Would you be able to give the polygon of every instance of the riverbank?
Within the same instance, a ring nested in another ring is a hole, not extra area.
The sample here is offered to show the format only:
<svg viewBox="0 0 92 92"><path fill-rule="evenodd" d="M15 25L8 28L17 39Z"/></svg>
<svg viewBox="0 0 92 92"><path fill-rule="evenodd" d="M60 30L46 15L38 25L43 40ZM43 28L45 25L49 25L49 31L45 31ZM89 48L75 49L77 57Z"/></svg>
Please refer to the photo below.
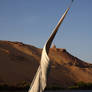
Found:
<svg viewBox="0 0 92 92"><path fill-rule="evenodd" d="M61 87L56 85L55 87L55 85L53 86L47 87L46 90L92 90L92 83L88 83L80 82L76 84L76 85L65 88L63 88ZM11 91L14 90L12 91L21 90L28 90L30 86L29 85L24 83L24 84L16 86L9 86L6 84L0 85L0 90L7 90Z"/></svg>

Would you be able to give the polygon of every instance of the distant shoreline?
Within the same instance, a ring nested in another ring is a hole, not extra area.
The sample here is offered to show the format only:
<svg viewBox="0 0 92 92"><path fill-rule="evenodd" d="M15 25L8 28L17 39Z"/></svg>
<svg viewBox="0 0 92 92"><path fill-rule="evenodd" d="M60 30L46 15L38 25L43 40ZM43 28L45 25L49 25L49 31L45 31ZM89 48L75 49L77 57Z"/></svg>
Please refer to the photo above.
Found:
<svg viewBox="0 0 92 92"><path fill-rule="evenodd" d="M76 85L68 87L69 88L62 88L59 86L51 86L46 88L45 90L92 90L92 83L88 83L80 82L76 84ZM5 84L6 85L0 85L0 90L5 90L9 91L7 90L11 91L15 91L19 90L22 91L20 90L25 90L25 91L29 89L31 87L28 85L22 85L18 87L16 86L9 86Z"/></svg>

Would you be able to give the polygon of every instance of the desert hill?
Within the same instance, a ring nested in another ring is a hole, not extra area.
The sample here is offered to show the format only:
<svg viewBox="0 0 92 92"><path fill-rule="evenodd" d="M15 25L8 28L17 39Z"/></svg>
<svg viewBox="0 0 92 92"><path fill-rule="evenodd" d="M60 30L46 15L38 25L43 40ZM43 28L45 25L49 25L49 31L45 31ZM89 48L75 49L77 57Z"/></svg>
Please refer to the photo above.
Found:
<svg viewBox="0 0 92 92"><path fill-rule="evenodd" d="M40 62L41 55L42 49L34 47L35 46L25 44L21 42L2 41L0 41L0 42L0 83L4 83L10 85L15 85L20 84L24 81L31 83L32 80L36 72ZM81 60L76 57L72 55L65 49L60 48L56 48L54 45L50 50L49 54L51 61L51 69L50 74L48 80L48 86L54 85L58 85L62 87L68 87L73 85L80 81L87 82L91 82L92 84L92 64L90 64Z"/></svg>

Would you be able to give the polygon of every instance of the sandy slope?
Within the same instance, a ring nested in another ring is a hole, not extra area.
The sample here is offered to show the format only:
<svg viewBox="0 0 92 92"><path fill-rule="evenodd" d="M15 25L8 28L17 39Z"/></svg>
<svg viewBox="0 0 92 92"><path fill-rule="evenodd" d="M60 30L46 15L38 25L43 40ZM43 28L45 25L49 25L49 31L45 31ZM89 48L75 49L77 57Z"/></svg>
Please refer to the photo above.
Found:
<svg viewBox="0 0 92 92"><path fill-rule="evenodd" d="M31 82L34 76L40 62L41 52L42 50L31 45L27 45L20 42L1 41L0 41L0 83L8 83L10 85L15 85L24 81L26 81ZM58 49L54 47L50 49L50 51L49 55L51 59L52 66L51 67L50 75L48 81L48 85L61 85L63 87L71 86L77 82L81 81L88 82L92 82L92 64L87 63L73 56L64 49Z"/></svg>

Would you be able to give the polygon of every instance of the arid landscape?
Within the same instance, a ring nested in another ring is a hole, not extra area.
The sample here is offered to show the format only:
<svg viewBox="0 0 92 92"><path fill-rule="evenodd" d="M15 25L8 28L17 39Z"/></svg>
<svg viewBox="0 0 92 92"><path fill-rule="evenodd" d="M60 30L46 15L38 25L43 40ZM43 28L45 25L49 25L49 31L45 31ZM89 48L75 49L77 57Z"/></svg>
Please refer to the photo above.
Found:
<svg viewBox="0 0 92 92"><path fill-rule="evenodd" d="M37 48L34 46L25 44L21 42L2 41L1 41L0 42L0 85L6 84L10 86L14 86L17 85L17 86L21 85L26 82L26 83L30 84L36 72L40 62L41 54L42 49L41 48ZM60 48L56 48L56 47L54 44L50 50L49 54L51 61L51 69L50 74L48 78L48 85L47 87L53 86L57 86L65 88L68 87L72 86L79 82L90 83L92 83L92 64L85 62L79 59L68 52L67 51L66 49Z"/></svg>

